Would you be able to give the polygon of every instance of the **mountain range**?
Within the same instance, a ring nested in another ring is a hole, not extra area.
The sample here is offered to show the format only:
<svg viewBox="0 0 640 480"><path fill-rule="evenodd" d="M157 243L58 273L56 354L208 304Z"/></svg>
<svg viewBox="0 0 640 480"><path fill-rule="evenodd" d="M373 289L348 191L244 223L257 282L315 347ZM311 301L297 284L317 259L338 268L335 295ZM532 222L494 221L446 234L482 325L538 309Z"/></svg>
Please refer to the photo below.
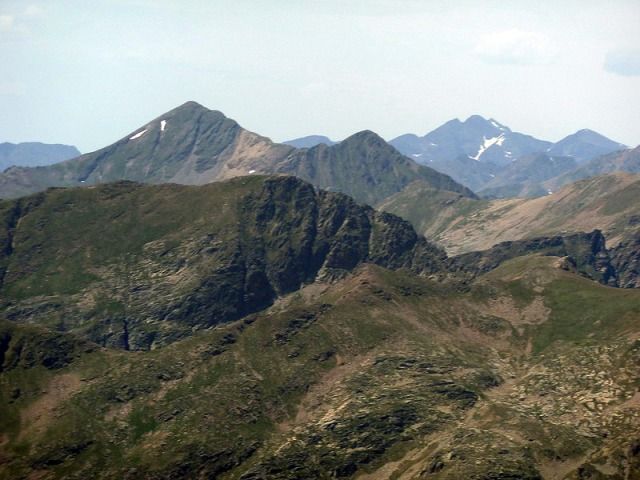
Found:
<svg viewBox="0 0 640 480"><path fill-rule="evenodd" d="M372 131L361 131L336 144L319 138L289 146L248 131L223 114L191 101L146 123L106 148L49 166L8 168L0 179L0 279L0 479L159 479L205 478L228 480L358 479L433 480L621 480L640 478L640 242L640 176L638 172L639 149L616 150L596 135L584 131L556 145L540 141L478 117L450 122L429 137L424 151L404 155ZM465 183L481 181L485 194L537 196L533 198L484 199L447 175L413 160L435 154L437 141ZM425 146L424 138L405 137L406 145Z"/></svg>
<svg viewBox="0 0 640 480"><path fill-rule="evenodd" d="M299 149L286 145L274 143L267 138L243 129L237 122L224 116L221 112L209 110L194 102L187 102L135 130L113 144L97 151L47 167L32 168L12 167L0 175L0 198L12 198L54 187L82 186L121 180L127 180L158 184L167 182L199 185L243 175L256 174L292 174L309 181L322 188L337 190L352 196L358 201L373 204L401 190L412 181L421 180L435 187L455 191L473 197L473 193L447 176L404 157L373 132L365 131L353 135L333 147L321 144L309 149Z"/></svg>
<svg viewBox="0 0 640 480"><path fill-rule="evenodd" d="M85 185L120 180L140 181L150 183L175 182L185 184L200 184L253 173L270 174L279 173L296 175L320 187L347 193L362 202L374 204L400 191L415 179L430 182L437 187L472 195L471 190L490 198L545 196L573 181L600 174L618 171L637 172L637 153L590 130L581 130L553 144L512 130L495 120L473 115L463 122L457 119L448 122L422 137L411 134L399 136L388 143L396 149L387 148L380 137L369 131L360 132L340 142L333 142L328 137L313 135L277 144L267 138L243 129L237 122L194 102L187 102L140 127L108 147L46 168L24 168L17 166L0 175L0 198L11 198L53 187Z"/></svg>
<svg viewBox="0 0 640 480"><path fill-rule="evenodd" d="M628 150L625 145L615 142L592 130L583 129L554 143L537 139L531 136L516 132L493 119L486 119L478 115L474 115L463 121L455 118L421 137L414 134L404 134L389 141L398 151L420 163L450 176L455 180L483 196L496 197L508 197L517 196L530 197L546 195L550 189L543 183L547 182L553 191L570 182L598 174L620 171L637 171L625 164L616 164L606 159L599 160L604 156L618 152L622 154ZM311 136L305 138L307 147L325 136Z"/></svg>
<svg viewBox="0 0 640 480"><path fill-rule="evenodd" d="M419 479L541 479L636 478L640 473L640 428L638 407L640 308L638 238L610 249L602 232L553 235L501 243L489 249L451 257L396 215L377 211L339 193L325 191L292 176L249 175L199 186L170 184L154 185L123 181L82 188L59 188L0 203L0 473L1 478L250 479L350 478ZM468 203L485 202L455 191L430 190Z"/></svg>
<svg viewBox="0 0 640 480"><path fill-rule="evenodd" d="M422 137L405 135L389 141L401 152L448 175L483 196L494 197L532 197L544 195L570 182L589 176L586 172L593 167L583 168L586 163L599 164L601 156L614 152L625 151L627 147L590 130L582 130L566 137L554 144L512 131L507 127L492 119L487 120L474 114L465 121L453 120ZM610 173L614 171L634 171L609 164L608 168L602 167L598 173Z"/></svg>
<svg viewBox="0 0 640 480"><path fill-rule="evenodd" d="M0 172L12 166L30 167L48 165L63 161L81 155L76 147L67 145L57 144L47 144L36 142L14 143L0 143Z"/></svg>

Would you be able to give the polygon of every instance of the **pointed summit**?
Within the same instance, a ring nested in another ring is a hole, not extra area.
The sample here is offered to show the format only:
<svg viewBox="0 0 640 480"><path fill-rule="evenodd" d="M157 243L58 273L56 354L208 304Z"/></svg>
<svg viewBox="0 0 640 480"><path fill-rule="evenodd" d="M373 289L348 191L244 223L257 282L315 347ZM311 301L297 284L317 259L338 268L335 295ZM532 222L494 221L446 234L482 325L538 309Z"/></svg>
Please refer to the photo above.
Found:
<svg viewBox="0 0 640 480"><path fill-rule="evenodd" d="M182 104L165 113L165 115L171 115L180 112L199 112L210 111L210 110L197 102L190 100Z"/></svg>
<svg viewBox="0 0 640 480"><path fill-rule="evenodd" d="M175 108L177 109L174 110L185 109L191 109L210 110L205 107L197 102L192 100L188 100L190 101L187 101L183 104Z"/></svg>
<svg viewBox="0 0 640 480"><path fill-rule="evenodd" d="M210 110L195 102L189 101L159 116L129 133L113 144L94 152L86 154L65 162L38 169L14 169L0 176L0 198L16 197L51 187L80 186L123 180L129 180L147 183L166 183L201 184L254 172L272 164L274 160L283 158L291 151L291 147L275 144L268 139L243 129L239 124L218 111Z"/></svg>

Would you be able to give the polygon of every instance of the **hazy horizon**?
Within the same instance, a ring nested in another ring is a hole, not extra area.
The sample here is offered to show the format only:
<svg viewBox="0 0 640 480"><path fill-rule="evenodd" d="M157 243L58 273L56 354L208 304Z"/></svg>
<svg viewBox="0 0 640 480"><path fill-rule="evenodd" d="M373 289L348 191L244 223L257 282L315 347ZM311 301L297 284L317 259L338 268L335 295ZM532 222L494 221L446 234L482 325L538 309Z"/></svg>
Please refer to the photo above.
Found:
<svg viewBox="0 0 640 480"><path fill-rule="evenodd" d="M404 133L424 134L451 119L478 114L544 140L555 141L586 127L632 147L640 144L640 34L640 5L634 1L620 1L608 6L597 2L502 2L438 2L374 0L343 3L332 0L300 3L286 1L186 2L105 0L91 5L74 0L33 3L4 0L0 4L0 53L3 59L3 74L0 80L0 142L36 141L73 144L85 153L108 145L164 112L190 100L224 113L246 128L279 141L320 133L338 141L360 130L371 129L388 140Z"/></svg>

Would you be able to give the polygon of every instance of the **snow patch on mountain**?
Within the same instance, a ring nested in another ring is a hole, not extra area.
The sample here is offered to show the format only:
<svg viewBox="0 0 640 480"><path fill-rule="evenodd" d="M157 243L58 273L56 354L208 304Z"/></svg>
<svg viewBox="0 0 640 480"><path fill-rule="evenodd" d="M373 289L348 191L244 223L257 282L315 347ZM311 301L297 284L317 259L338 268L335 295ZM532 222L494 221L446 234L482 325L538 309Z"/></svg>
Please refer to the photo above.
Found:
<svg viewBox="0 0 640 480"><path fill-rule="evenodd" d="M129 138L129 140L134 140L141 137L145 132L146 134L147 129L145 129L140 132L136 133L136 134Z"/></svg>
<svg viewBox="0 0 640 480"><path fill-rule="evenodd" d="M479 160L482 154L489 148L494 145L501 146L505 139L504 133L497 137L493 137L488 139L483 136L483 143L480 147L476 155L469 157L475 160Z"/></svg>

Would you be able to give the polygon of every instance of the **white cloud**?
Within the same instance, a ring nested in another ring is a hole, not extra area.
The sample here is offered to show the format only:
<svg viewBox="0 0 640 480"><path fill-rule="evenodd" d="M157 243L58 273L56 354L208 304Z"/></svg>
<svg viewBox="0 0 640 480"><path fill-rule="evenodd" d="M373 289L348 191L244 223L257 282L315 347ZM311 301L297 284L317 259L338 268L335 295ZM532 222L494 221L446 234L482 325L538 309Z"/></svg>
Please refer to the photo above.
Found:
<svg viewBox="0 0 640 480"><path fill-rule="evenodd" d="M517 29L511 29L495 32L482 36L473 51L488 63L505 64L537 64L550 62L557 53L552 41L544 34L537 32L525 31Z"/></svg>

